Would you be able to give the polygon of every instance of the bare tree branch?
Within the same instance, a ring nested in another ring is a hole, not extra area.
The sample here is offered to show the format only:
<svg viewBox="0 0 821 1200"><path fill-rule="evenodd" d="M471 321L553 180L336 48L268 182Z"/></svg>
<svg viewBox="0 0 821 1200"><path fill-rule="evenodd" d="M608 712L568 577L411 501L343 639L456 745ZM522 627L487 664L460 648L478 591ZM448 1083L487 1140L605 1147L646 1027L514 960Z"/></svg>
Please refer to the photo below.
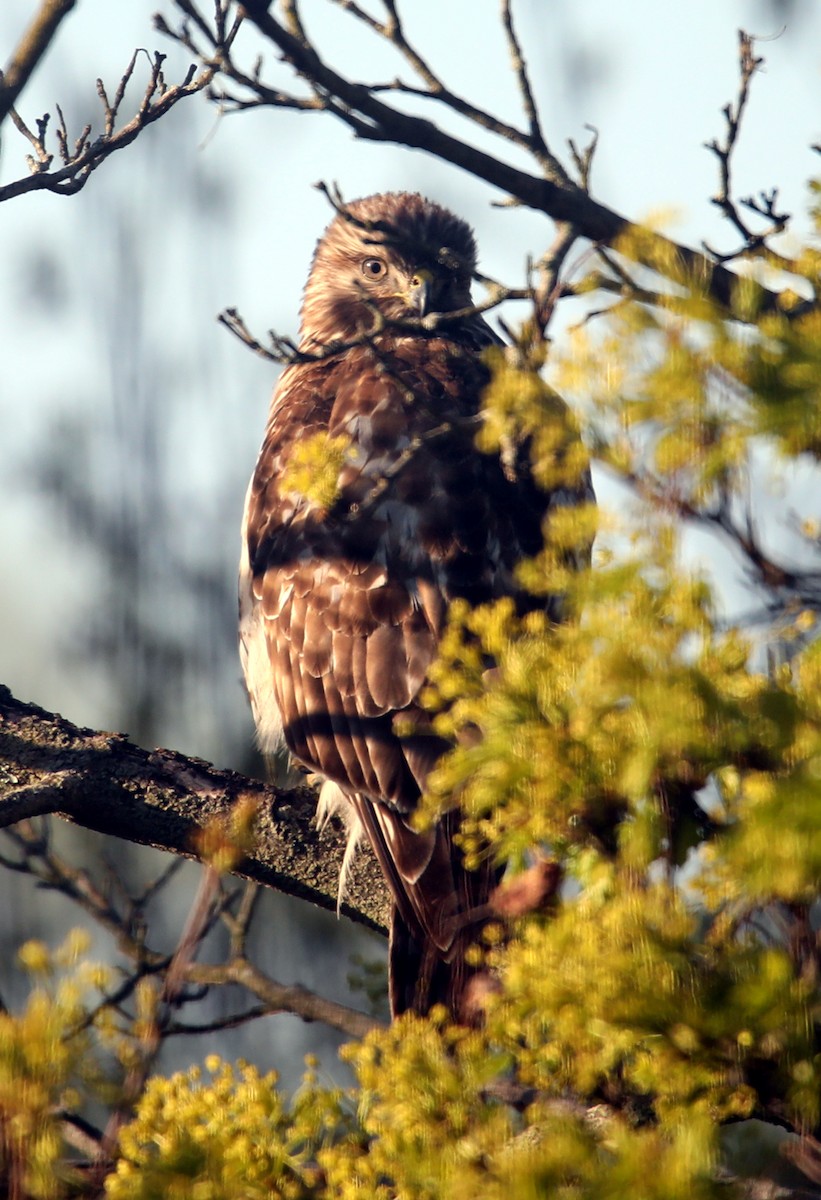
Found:
<svg viewBox="0 0 821 1200"><path fill-rule="evenodd" d="M0 202L36 191L45 190L64 195L71 195L81 190L94 170L113 153L131 144L148 126L161 118L182 99L200 92L210 85L218 68L216 63L209 64L197 75L195 65L191 65L181 83L168 86L162 71L165 55L158 53L149 58L151 70L141 101L134 116L117 130L116 122L126 89L132 78L138 57L143 52L138 50L133 55L111 102L101 79L96 82L103 109L104 130L91 142L91 125L86 125L71 147L62 110L56 105L59 122L56 135L62 167L51 170L54 155L45 144L50 115L46 114L37 120L37 134L29 128L15 109L9 108L15 126L33 146L36 155L27 158L31 175L0 186Z"/></svg>
<svg viewBox="0 0 821 1200"><path fill-rule="evenodd" d="M524 110L528 120L529 130L529 147L549 177L562 185L568 182L567 174L558 160L550 151L544 136L527 66L519 40L515 30L510 0L502 0L502 21L510 54L512 67L516 77Z"/></svg>
<svg viewBox="0 0 821 1200"><path fill-rule="evenodd" d="M696 503L685 491L680 492L666 479L659 478L650 471L635 465L627 469L620 463L615 464L599 457L598 464L615 478L628 485L638 496L658 509L717 532L737 555L750 582L767 593L767 619L802 608L817 612L821 611L821 568L813 568L797 563L778 562L774 554L763 547L752 513L748 508L738 516L733 515L727 494L719 492L714 503L708 506Z"/></svg>
<svg viewBox="0 0 821 1200"><path fill-rule="evenodd" d="M43 0L39 8L12 55L5 69L0 75L0 125L9 113L37 65L54 39L60 24L75 6L76 0Z"/></svg>
<svg viewBox="0 0 821 1200"><path fill-rule="evenodd" d="M284 1012L295 1013L307 1020L317 1020L353 1037L360 1038L380 1024L375 1018L322 997L298 984L281 984L267 977L248 960L236 959L226 964L215 967L208 964L193 963L186 970L186 980L207 985L230 983L241 985L263 1002L266 1013Z"/></svg>
<svg viewBox="0 0 821 1200"><path fill-rule="evenodd" d="M505 143L529 150L541 172L533 175L447 132L429 120L394 107L383 98L385 86L363 84L347 77L326 62L305 33L294 0L285 7L282 21L276 18L263 0L248 0L242 7L248 18L274 46L312 93L308 98L273 89L260 80L261 65L248 75L234 63L229 47L221 46L215 29L207 29L208 45L197 51L205 62L220 57L220 74L250 92L236 101L242 106L268 105L331 113L363 139L395 143L422 150L499 188L512 202L542 212L595 243L612 246L617 243L638 261L657 270L673 270L679 283L689 278L708 291L719 304L731 310L737 276L708 256L637 225L591 198L584 187L557 173L543 158L532 111L530 131L498 127L490 129ZM419 53L405 44L395 2L386 5L389 17L384 23L372 18L365 22L370 30L392 42L421 75L426 86L417 93L439 101L485 130L489 128L483 111L450 94ZM524 64L514 64L527 113L532 95ZM163 23L164 31L194 50L188 25L174 33ZM777 307L778 293L762 288L762 307ZM356 19L365 21L357 4L342 5ZM196 8L190 0L177 4L189 16ZM224 106L236 102L223 92L215 98ZM388 90L413 91L406 84L386 85ZM208 24L200 14L198 28ZM659 262L671 264L670 268L659 268Z"/></svg>
<svg viewBox="0 0 821 1200"><path fill-rule="evenodd" d="M759 200L749 197L739 201L742 205L768 221L770 227L762 233L753 232L742 217L732 195L731 173L732 157L738 143L742 120L749 98L751 81L765 61L754 53L755 38L739 30L739 90L735 104L728 103L722 110L726 125L726 133L723 143L715 138L705 145L716 157L719 163L720 179L719 192L711 199L744 240L741 247L729 253L719 253L704 242L704 248L716 261L724 263L741 256L764 255L776 265L790 269L790 262L770 249L766 242L769 237L785 230L791 215L777 210L778 189L760 193Z"/></svg>
<svg viewBox="0 0 821 1200"><path fill-rule="evenodd" d="M0 687L0 825L5 826L32 816L53 813L85 827L192 858L196 857L195 836L218 817L228 817L239 798L258 800L254 843L235 873L336 912L339 869L345 840L340 830L317 832L313 822L315 795L308 787L285 791L168 750L147 751L130 743L124 735L82 729L58 716L16 700L6 688ZM363 851L340 911L351 919L384 933L387 923L387 897L379 869L369 852Z"/></svg>
<svg viewBox="0 0 821 1200"><path fill-rule="evenodd" d="M256 805L252 843L237 863L235 872L327 908L336 909L339 869L345 839L339 831L317 832L313 816L315 797L307 788L282 791L167 750L147 752L122 736L78 728L62 718L16 700L0 686L0 825L19 853L17 858L0 857L2 866L28 874L77 904L112 933L129 964L118 987L106 993L77 1029L88 1028L103 1009L119 1015L128 1030L134 1023L125 1008L143 979L157 979L157 1011L139 1036L136 1052L104 1130L87 1143L89 1177L99 1186L112 1165L117 1134L145 1085L162 1042L173 1033L225 1028L262 1015L289 1011L307 1021L320 1021L349 1036L361 1037L380 1023L376 1019L295 984L285 985L266 975L247 957L246 944L256 897L256 885L226 890L212 862L208 862L176 950L171 956L149 948L144 937L142 906L171 875L168 870L136 899L125 893L118 904L109 886L99 884L87 870L70 866L51 850L47 827L41 831L30 818L50 812L98 831L189 857L220 820L226 825L236 808ZM347 889L350 899L340 907L351 919L383 931L388 903L378 866L370 853L365 854ZM238 1014L207 1023L183 1022L175 1016L183 1006L203 998L211 987L239 985L261 1002ZM226 962L200 965L194 958L205 936L219 918L229 927L230 945Z"/></svg>

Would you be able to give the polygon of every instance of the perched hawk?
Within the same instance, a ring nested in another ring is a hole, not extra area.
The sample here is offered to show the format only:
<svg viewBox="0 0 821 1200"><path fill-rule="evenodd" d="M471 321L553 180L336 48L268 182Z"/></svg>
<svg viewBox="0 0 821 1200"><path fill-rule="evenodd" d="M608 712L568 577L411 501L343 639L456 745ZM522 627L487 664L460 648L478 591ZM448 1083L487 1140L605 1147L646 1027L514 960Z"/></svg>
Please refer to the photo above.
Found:
<svg viewBox="0 0 821 1200"><path fill-rule="evenodd" d="M415 832L409 822L431 767L446 747L417 701L440 640L450 600L461 596L473 605L511 594L522 611L546 603L521 591L513 575L517 562L542 547L542 521L554 498L537 488L526 466L526 449L501 458L479 452L474 444L482 391L489 378L481 352L499 339L471 308L470 285L476 265L476 244L467 223L416 193L375 195L350 204L335 217L317 246L304 295L299 360L286 367L274 391L265 436L247 495L240 574L240 635L243 666L261 748L268 754L284 741L296 761L325 778L321 807L348 806L356 833L365 830L394 897L389 971L392 1012L425 1011L441 1001L458 1017L467 969L463 960L492 883L491 868L466 873L453 839L458 817L450 813L433 831ZM336 497L325 506L289 485L288 465L295 450L319 433L341 441ZM460 315L410 329L400 323L432 313Z"/></svg>

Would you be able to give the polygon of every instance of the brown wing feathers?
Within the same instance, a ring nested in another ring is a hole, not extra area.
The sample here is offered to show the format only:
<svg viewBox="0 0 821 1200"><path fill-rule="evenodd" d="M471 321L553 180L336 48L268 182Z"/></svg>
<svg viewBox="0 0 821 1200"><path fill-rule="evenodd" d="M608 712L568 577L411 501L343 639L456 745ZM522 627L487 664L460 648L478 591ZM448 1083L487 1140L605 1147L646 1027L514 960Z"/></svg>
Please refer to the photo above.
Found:
<svg viewBox="0 0 821 1200"><path fill-rule="evenodd" d="M512 570L520 556L537 548L547 496L507 479L499 461L474 449L475 421L486 376L479 351L496 339L477 317L439 337L386 333L319 361L290 365L278 385L246 508L246 552L240 586L242 659L264 750L281 729L290 751L305 766L337 783L359 816L389 883L396 903L391 958L393 1012L445 1000L457 1014L473 911L482 911L491 875L465 872L453 842L456 814L425 834L407 824L430 768L444 747L415 703L437 649L449 601L459 595L476 602L515 591ZM318 245L303 307L302 349L314 351L340 340L354 340L372 325L375 307L387 318L409 316L418 268L435 278L437 311L466 307L476 252L470 230L458 218L416 195L374 197L350 206L355 222L338 215ZM279 484L293 446L316 431L349 436L353 449L339 475L339 498L329 513L280 491ZM364 285L360 261L379 255L384 278ZM397 716L416 727L398 736Z"/></svg>

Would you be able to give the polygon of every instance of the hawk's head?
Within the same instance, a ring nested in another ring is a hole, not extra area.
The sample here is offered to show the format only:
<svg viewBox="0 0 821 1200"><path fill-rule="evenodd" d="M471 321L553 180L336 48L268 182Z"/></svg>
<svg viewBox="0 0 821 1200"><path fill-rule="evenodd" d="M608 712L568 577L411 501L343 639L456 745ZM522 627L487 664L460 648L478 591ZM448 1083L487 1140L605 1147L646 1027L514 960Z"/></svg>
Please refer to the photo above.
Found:
<svg viewBox="0 0 821 1200"><path fill-rule="evenodd" d="M318 243L303 299L301 344L306 347L353 339L373 326L375 310L390 319L419 317L431 312L448 312L471 306L470 283L476 264L476 245L470 226L447 210L415 193L386 193L348 203L344 212L337 215Z"/></svg>

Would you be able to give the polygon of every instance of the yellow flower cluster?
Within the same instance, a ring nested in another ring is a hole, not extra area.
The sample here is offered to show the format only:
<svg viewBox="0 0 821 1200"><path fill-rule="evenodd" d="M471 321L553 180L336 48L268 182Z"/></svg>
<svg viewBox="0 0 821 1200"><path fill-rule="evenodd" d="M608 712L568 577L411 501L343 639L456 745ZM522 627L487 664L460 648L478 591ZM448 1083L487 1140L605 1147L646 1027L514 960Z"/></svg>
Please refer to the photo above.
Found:
<svg viewBox="0 0 821 1200"><path fill-rule="evenodd" d="M38 1200L59 1200L72 1176L65 1159L66 1150L57 1112L77 1109L82 1101L78 1088L85 1072L90 1037L81 1029L86 1012L84 1000L87 991L105 986L110 976L106 969L84 961L90 945L87 934L77 929L53 952L41 941L30 940L19 949L19 964L38 981L21 1013L0 1012L0 1160L8 1178L14 1180L21 1193Z"/></svg>
<svg viewBox="0 0 821 1200"><path fill-rule="evenodd" d="M325 1175L318 1161L318 1150L337 1133L342 1137L345 1123L338 1092L316 1090L310 1070L306 1078L304 1092L289 1109L276 1086L276 1073L262 1075L253 1067L240 1061L235 1068L214 1055L205 1060L206 1078L198 1068L166 1078L151 1079L140 1101L135 1119L121 1131L117 1166L106 1182L106 1196L116 1200L233 1200L307 1200L325 1195Z"/></svg>

